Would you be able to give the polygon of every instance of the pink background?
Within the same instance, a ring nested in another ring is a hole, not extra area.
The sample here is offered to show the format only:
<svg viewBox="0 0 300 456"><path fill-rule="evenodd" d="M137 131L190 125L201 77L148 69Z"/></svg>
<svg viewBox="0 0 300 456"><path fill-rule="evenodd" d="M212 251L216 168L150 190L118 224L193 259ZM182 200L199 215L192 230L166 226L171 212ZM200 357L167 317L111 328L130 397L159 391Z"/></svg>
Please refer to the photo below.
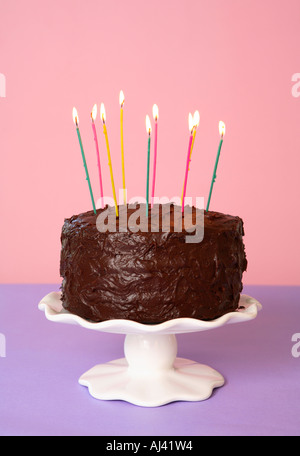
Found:
<svg viewBox="0 0 300 456"><path fill-rule="evenodd" d="M201 118L193 153L188 183L187 195L207 197L219 140L218 123L222 119L226 125L226 132L210 209L241 216L245 224L245 241L249 266L244 278L245 284L299 284L299 232L300 98L292 95L292 76L300 71L299 51L300 33L300 0L176 0L128 1L76 0L0 0L0 72L6 76L6 98L0 98L0 202L1 214L0 233L1 251L0 282L59 282L60 233L64 218L92 208L72 116L73 105L78 109L82 137L95 197L99 198L96 159L90 117L93 104L105 103L115 183L117 188L122 186L118 100L120 88L125 92L124 127L127 184L129 196L145 195L147 140L144 115L152 113L152 104L159 105L159 129L156 195L173 197L181 194L188 141L188 113L199 109ZM104 139L98 116L97 126L105 194L112 195Z"/></svg>

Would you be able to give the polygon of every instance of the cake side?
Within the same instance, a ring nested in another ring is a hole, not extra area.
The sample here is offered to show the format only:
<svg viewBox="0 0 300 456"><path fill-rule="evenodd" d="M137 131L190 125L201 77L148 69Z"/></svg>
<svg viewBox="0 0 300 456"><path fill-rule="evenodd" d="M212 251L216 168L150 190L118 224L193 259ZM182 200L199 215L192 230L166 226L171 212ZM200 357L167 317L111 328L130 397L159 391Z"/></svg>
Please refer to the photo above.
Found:
<svg viewBox="0 0 300 456"><path fill-rule="evenodd" d="M160 232L114 232L100 233L96 226L96 216L90 211L65 220L61 237L62 246L60 271L63 278L62 289L62 300L64 308L86 319L97 321L117 318L134 320L144 323L156 323L175 318L187 317L210 320L218 317L237 308L242 287L242 275L247 266L243 240L243 223L240 218L214 212L204 212L204 240L200 243L185 243L185 231L176 232L171 222L170 232L162 232L163 216L159 219ZM133 213L128 209L128 218ZM98 209L97 216L102 212Z"/></svg>

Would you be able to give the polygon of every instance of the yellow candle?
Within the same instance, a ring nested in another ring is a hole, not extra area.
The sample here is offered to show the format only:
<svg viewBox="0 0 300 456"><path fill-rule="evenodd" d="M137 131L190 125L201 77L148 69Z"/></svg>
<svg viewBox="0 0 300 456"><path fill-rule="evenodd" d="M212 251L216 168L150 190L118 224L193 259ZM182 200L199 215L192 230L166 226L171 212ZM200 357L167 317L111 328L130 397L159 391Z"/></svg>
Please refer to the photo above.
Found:
<svg viewBox="0 0 300 456"><path fill-rule="evenodd" d="M106 125L105 123L106 119L104 104L102 102L100 111L101 117L103 124L103 130L105 137L107 150L108 158L108 164L110 169L110 173L112 186L113 196L115 204L116 215L118 218L118 208L114 183L112 165L111 159L110 152L108 137Z"/></svg>
<svg viewBox="0 0 300 456"><path fill-rule="evenodd" d="M124 153L123 128L123 107L125 98L124 95L123 91L121 89L119 98L120 108L120 125L121 145L121 150L122 164L122 168L123 188L123 192L124 204L126 204L126 199L125 172Z"/></svg>
<svg viewBox="0 0 300 456"><path fill-rule="evenodd" d="M190 153L190 161L191 159L192 152L194 145L197 128L199 124L200 118L199 112L197 110L194 114L194 116L193 117L191 113L189 113L189 128L193 135L193 136ZM184 183L183 185L182 194L181 199L181 203L183 199L184 187ZM190 163L189 166L188 170L190 170Z"/></svg>

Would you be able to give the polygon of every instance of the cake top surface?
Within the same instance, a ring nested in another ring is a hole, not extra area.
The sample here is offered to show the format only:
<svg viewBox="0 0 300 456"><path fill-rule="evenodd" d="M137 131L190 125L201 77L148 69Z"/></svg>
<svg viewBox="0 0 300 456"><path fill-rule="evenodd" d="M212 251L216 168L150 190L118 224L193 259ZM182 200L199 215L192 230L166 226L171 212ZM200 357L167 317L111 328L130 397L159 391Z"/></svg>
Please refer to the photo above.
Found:
<svg viewBox="0 0 300 456"><path fill-rule="evenodd" d="M226 230L239 230L243 223L240 217L218 212L201 210L194 207L186 207L186 213L189 215L184 217L181 211L181 206L171 205L154 205L152 209L149 205L149 217L146 216L146 204L141 203L132 208L131 206L119 205L119 218L115 218L115 207L106 206L104 209L97 209L97 215L91 210L65 219L65 225L68 225L70 229L75 229L86 227L96 227L96 222L99 216L106 218L106 222L110 223L110 218L116 225L115 231L120 231L119 227L123 220L129 229L136 223L140 226L140 231L145 232L177 231L178 226L181 227L180 231L184 232L196 226L203 225L204 220L204 230L228 231Z"/></svg>

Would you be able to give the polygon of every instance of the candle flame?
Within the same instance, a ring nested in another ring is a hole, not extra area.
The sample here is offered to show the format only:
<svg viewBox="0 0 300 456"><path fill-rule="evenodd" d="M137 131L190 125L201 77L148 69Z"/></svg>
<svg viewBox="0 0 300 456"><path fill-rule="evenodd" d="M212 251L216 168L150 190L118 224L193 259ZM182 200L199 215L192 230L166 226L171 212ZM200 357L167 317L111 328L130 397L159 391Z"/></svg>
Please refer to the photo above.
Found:
<svg viewBox="0 0 300 456"><path fill-rule="evenodd" d="M77 127L79 124L79 120L77 111L75 107L73 107L73 121Z"/></svg>
<svg viewBox="0 0 300 456"><path fill-rule="evenodd" d="M103 123L103 125L106 121L106 115L105 108L103 103L101 103L100 112L100 116Z"/></svg>
<svg viewBox="0 0 300 456"><path fill-rule="evenodd" d="M94 122L97 116L97 106L95 103L92 109L91 116L91 117Z"/></svg>
<svg viewBox="0 0 300 456"><path fill-rule="evenodd" d="M195 111L193 119L194 127L194 128L198 128L200 121L200 116L199 111Z"/></svg>
<svg viewBox="0 0 300 456"><path fill-rule="evenodd" d="M219 133L222 138L225 134L225 126L224 122L220 121L219 124Z"/></svg>
<svg viewBox="0 0 300 456"><path fill-rule="evenodd" d="M188 121L189 127L190 132L192 133L194 126L194 121L193 117L191 113L189 113Z"/></svg>
<svg viewBox="0 0 300 456"><path fill-rule="evenodd" d="M158 107L155 103L153 106L152 113L153 111L153 117L155 121L157 121L159 116L159 112Z"/></svg>
<svg viewBox="0 0 300 456"><path fill-rule="evenodd" d="M148 134L150 135L151 133L151 124L150 119L148 115L146 115L146 129Z"/></svg>
<svg viewBox="0 0 300 456"><path fill-rule="evenodd" d="M121 89L119 97L119 103L121 107L122 108L124 104L125 98L123 91Z"/></svg>

